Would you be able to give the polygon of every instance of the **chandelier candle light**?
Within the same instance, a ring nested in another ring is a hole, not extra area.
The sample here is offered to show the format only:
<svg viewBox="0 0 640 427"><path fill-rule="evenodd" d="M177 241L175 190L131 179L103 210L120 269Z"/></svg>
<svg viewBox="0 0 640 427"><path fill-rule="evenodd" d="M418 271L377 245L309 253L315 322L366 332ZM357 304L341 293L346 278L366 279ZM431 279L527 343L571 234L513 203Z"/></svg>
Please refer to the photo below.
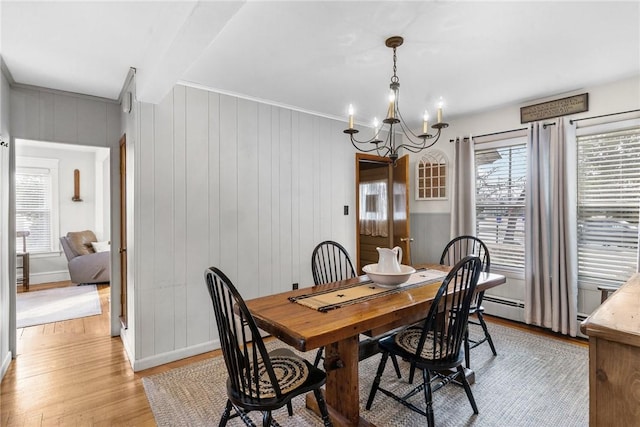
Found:
<svg viewBox="0 0 640 427"><path fill-rule="evenodd" d="M348 128L343 132L349 135L351 142L356 149L362 152L371 152L376 151L379 156L387 156L395 163L399 156L397 150L404 149L416 153L434 145L440 137L442 129L449 126L442 121L442 114L443 102L441 97L437 107L437 123L430 127L438 132L433 135L428 133L429 129L428 123L429 115L425 109L423 117L422 133L415 135L405 123L399 108L399 79L396 73L397 69L397 62L396 49L403 44L403 38L399 36L392 36L385 41L386 46L393 49L393 74L390 85L389 104L387 114L380 127L377 117L373 119L374 135L370 140L359 141L353 136L360 131L354 128L354 111L353 106L349 104L348 115ZM396 143L395 125L399 125L404 135L405 141L401 144ZM386 131L386 137L384 141L378 138L385 125L389 125ZM357 144L368 144L369 148Z"/></svg>

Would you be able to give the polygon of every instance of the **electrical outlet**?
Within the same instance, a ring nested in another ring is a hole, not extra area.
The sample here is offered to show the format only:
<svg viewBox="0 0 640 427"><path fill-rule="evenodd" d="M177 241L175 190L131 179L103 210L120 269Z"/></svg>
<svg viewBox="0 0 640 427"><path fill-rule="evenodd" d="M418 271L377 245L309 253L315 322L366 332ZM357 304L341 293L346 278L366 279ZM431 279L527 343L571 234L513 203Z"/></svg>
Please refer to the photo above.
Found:
<svg viewBox="0 0 640 427"><path fill-rule="evenodd" d="M343 209L344 215L349 215L349 207L348 205L344 205L344 208Z"/></svg>
<svg viewBox="0 0 640 427"><path fill-rule="evenodd" d="M299 284L297 283L293 283L292 285L292 289L295 290L297 290L299 286Z"/></svg>

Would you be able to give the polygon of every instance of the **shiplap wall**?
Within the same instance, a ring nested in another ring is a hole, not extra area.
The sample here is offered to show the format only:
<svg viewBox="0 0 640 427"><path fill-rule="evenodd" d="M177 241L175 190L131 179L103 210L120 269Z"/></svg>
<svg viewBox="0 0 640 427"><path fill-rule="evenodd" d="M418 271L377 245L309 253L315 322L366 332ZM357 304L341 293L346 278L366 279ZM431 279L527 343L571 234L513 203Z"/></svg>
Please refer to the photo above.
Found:
<svg viewBox="0 0 640 427"><path fill-rule="evenodd" d="M246 299L288 290L297 282L302 287L311 285L310 257L315 244L327 238L339 241L355 255L354 182L354 151L343 133L344 123L296 111L185 86L177 85L159 105L139 104L139 143L135 150L137 184L135 201L136 315L136 370L188 354L198 349L217 346L217 333L203 274L206 267L216 266L226 273ZM350 215L343 215L343 205L349 205Z"/></svg>

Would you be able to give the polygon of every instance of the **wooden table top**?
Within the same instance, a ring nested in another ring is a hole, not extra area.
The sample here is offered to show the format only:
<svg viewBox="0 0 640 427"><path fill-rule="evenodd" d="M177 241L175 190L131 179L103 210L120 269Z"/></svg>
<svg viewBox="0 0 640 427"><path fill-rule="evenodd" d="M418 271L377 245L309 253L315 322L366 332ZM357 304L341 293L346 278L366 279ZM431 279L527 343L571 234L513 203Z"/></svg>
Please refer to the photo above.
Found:
<svg viewBox="0 0 640 427"><path fill-rule="evenodd" d="M623 285L593 312L581 325L581 331L590 337L598 337L606 339L610 341L620 342L640 348L640 315L638 315L640 304L640 273L636 273Z"/></svg>
<svg viewBox="0 0 640 427"><path fill-rule="evenodd" d="M342 307L326 312L321 312L290 301L289 297L302 295L318 290L337 288L346 284L368 281L367 275L344 281L295 290L248 300L246 302L259 327L284 342L301 351L309 351L371 330L382 331L413 323L424 318L441 282L415 287L390 295L379 297L368 301ZM478 285L478 290L484 290L505 283L506 279L503 275L482 273ZM450 267L438 265L420 265L415 268L425 267L447 271Z"/></svg>

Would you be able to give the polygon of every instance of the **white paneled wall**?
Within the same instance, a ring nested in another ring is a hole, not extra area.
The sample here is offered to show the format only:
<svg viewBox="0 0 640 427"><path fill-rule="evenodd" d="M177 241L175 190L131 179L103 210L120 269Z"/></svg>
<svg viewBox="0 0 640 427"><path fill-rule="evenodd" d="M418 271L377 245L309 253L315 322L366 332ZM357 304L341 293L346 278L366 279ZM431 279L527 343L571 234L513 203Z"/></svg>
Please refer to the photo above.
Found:
<svg viewBox="0 0 640 427"><path fill-rule="evenodd" d="M246 299L288 290L297 282L302 287L311 285L310 256L315 245L326 238L340 241L355 256L355 211L354 151L342 131L345 123L300 112L194 88L177 85L161 104L140 104L139 142L136 153L139 180L136 197L136 338L136 370L217 346L217 333L203 274L206 267L216 266L226 273ZM350 215L343 215L343 205L349 205Z"/></svg>

